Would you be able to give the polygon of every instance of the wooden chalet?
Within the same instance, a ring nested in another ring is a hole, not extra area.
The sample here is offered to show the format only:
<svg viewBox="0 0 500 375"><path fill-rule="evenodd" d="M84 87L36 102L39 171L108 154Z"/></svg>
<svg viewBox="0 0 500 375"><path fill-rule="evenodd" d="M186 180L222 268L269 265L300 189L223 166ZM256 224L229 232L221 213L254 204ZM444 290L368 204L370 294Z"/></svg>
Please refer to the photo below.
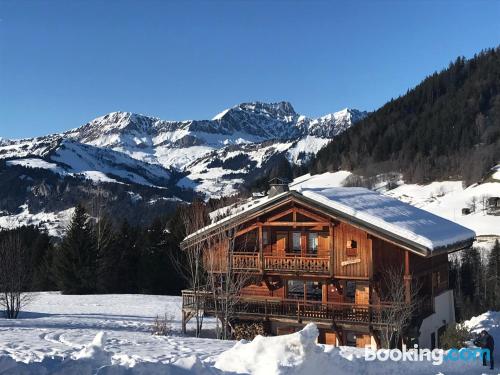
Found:
<svg viewBox="0 0 500 375"><path fill-rule="evenodd" d="M309 322L316 323L320 331L319 341L326 344L362 346L369 345L380 346L380 328L384 325L384 311L391 302L384 299L384 271L392 267L401 269L403 274L401 281L407 292L404 298L411 299L411 284L418 280L420 303L413 321L415 335L421 347L436 346L439 333L448 323L454 322L453 293L448 284L448 254L471 246L476 234L459 225L399 201L362 188L331 188L315 181L312 175L311 180L289 186L282 181L274 181L267 196L253 199L241 206L228 209L226 217L215 219L213 223L186 238L181 245L185 250L203 240L207 245L205 251L214 252L217 265L209 268L213 272L225 272L229 261L235 271L251 275L246 286L241 289L239 302L235 308L236 319L242 322L263 321L268 334L276 335L294 332ZM192 291L183 291L183 325L189 317L193 299ZM229 251L229 241L214 240L221 230L231 233L233 246ZM213 302L208 295L204 305L205 314L209 314Z"/></svg>

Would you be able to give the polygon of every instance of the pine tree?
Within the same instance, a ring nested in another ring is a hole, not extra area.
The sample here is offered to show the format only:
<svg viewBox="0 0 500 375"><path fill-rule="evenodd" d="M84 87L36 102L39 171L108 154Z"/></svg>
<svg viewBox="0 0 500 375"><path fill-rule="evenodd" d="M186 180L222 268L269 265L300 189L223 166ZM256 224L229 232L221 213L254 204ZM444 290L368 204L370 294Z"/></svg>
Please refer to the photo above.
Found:
<svg viewBox="0 0 500 375"><path fill-rule="evenodd" d="M143 249L140 264L140 289L142 293L163 294L171 293L173 289L178 287L174 277L175 273L168 253L169 249L169 235L165 230L166 226L161 220L156 219L148 229L145 236L145 245Z"/></svg>
<svg viewBox="0 0 500 375"><path fill-rule="evenodd" d="M138 270L141 251L141 234L138 228L133 227L125 220L122 224L117 234L117 237L114 246L118 259L116 265L112 271L116 281L115 287L113 289L118 292L125 293L136 293L139 291L138 286Z"/></svg>
<svg viewBox="0 0 500 375"><path fill-rule="evenodd" d="M494 310L500 310L500 243L497 238L488 258L487 273L487 284L488 308Z"/></svg>
<svg viewBox="0 0 500 375"><path fill-rule="evenodd" d="M110 220L106 215L97 218L93 228L94 235L96 239L97 261L97 287L99 292L106 293L115 292L117 287L116 270L116 266L119 259L121 250L115 244L116 235Z"/></svg>
<svg viewBox="0 0 500 375"><path fill-rule="evenodd" d="M461 293L463 297L462 306L462 318L467 319L479 312L483 312L484 303L482 289L482 278L483 268L478 250L474 248L463 251L460 268L459 280L461 288Z"/></svg>
<svg viewBox="0 0 500 375"><path fill-rule="evenodd" d="M54 260L56 279L61 291L66 294L87 294L96 292L97 266L97 247L96 240L85 209L81 205L77 205L73 214L72 219L65 236L58 250L57 256Z"/></svg>

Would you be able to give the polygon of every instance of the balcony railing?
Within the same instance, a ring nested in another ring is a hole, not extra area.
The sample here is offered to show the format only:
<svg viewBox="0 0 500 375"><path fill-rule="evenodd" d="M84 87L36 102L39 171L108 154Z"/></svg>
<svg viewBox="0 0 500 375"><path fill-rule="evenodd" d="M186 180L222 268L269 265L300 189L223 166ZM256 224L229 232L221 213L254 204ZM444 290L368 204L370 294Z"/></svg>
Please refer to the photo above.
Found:
<svg viewBox="0 0 500 375"><path fill-rule="evenodd" d="M263 262L258 254L252 254L236 253L232 256L234 269L239 270L273 272L300 272L326 274L330 272L330 257L327 257L288 255L282 256L275 256L263 255Z"/></svg>
<svg viewBox="0 0 500 375"><path fill-rule="evenodd" d="M325 303L313 301L298 300L254 299L240 297L235 302L234 297L231 303L232 311L233 315L242 318L246 317L251 318L260 318L265 319L269 318L286 319L291 319L299 321L315 321L329 323L349 323L378 325L386 324L388 312L391 307L391 304L373 305L363 305L351 303ZM185 290L182 292L183 300L183 309L188 310L198 304L205 313L210 315L216 311L221 311L223 301L215 299L213 295L209 293L200 293L197 301L193 291Z"/></svg>

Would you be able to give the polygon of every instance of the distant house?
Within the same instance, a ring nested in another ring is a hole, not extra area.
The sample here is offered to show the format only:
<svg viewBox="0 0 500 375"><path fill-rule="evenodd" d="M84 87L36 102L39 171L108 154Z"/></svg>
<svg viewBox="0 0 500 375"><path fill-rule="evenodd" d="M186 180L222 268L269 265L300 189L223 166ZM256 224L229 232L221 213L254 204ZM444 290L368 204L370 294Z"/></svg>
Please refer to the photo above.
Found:
<svg viewBox="0 0 500 375"><path fill-rule="evenodd" d="M420 286L418 297L422 302L414 314L412 328L421 347L431 347L437 344L438 335L448 323L454 322L453 292L448 284L448 254L471 246L475 238L474 232L457 224L397 200L363 188L345 188L299 185L289 187L277 180L271 187L269 195L252 200L229 215L186 237L181 246L186 250L200 242L207 243L205 251L214 253L217 266L208 267L212 272L224 274L229 265L238 272L253 275L240 291L241 297L235 309L235 320L242 322L263 322L267 333L273 335L292 332L301 328L308 322L315 322L320 330L320 342L335 345L351 345L363 347L367 344L380 346L381 333L385 324L384 313L390 304L385 295L384 272L392 267L403 270L400 282L405 288L404 298L407 303L412 303L411 285L416 281ZM183 326L190 315L192 291L183 291ZM228 241L213 240L221 229L233 235L234 248L230 249ZM205 314L212 314L213 301L205 304Z"/></svg>
<svg viewBox="0 0 500 375"><path fill-rule="evenodd" d="M500 197L489 197L487 200L487 210L488 214L492 214L495 215L500 214Z"/></svg>

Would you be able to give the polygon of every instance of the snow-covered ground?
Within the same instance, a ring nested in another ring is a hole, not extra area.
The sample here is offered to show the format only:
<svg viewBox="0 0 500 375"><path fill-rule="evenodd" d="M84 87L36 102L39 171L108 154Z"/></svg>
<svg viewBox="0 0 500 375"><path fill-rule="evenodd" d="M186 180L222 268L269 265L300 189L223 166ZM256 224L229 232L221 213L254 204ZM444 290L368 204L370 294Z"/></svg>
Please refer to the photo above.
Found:
<svg viewBox="0 0 500 375"><path fill-rule="evenodd" d="M53 292L38 294L19 320L0 319L0 374L95 374L233 374L237 373L262 375L283 374L318 374L323 373L340 374L470 374L493 373L485 370L478 361L466 362L446 362L438 366L428 362L366 362L364 349L346 347L334 348L330 346L316 344L317 331L314 325L307 326L303 331L291 335L265 338L260 337L251 342L220 341L208 338L198 339L180 334L180 297L144 295L109 295L67 296ZM500 312L490 312L474 318L465 324L472 330L488 329L500 343ZM149 330L156 316L165 314L172 317L172 335L163 337L151 335ZM214 324L213 320L207 319L204 324L206 336L210 334Z"/></svg>
<svg viewBox="0 0 500 375"><path fill-rule="evenodd" d="M36 294L33 301L18 320L0 319L0 375L10 362L5 357L24 363L38 362L51 358L73 358L101 332L106 333L102 348L109 356L110 363L130 367L142 362L149 362L165 364L195 355L199 360L213 362L215 356L231 347L235 343L209 339L198 339L189 336L180 337L181 298L170 296L138 295L102 295L76 296L62 295L56 291ZM164 337L151 335L150 330L156 316L162 317L166 315L171 320L172 336ZM208 319L205 323L205 335L211 335L214 325L213 320ZM58 367L52 362L50 366ZM41 370L34 365L37 371Z"/></svg>

